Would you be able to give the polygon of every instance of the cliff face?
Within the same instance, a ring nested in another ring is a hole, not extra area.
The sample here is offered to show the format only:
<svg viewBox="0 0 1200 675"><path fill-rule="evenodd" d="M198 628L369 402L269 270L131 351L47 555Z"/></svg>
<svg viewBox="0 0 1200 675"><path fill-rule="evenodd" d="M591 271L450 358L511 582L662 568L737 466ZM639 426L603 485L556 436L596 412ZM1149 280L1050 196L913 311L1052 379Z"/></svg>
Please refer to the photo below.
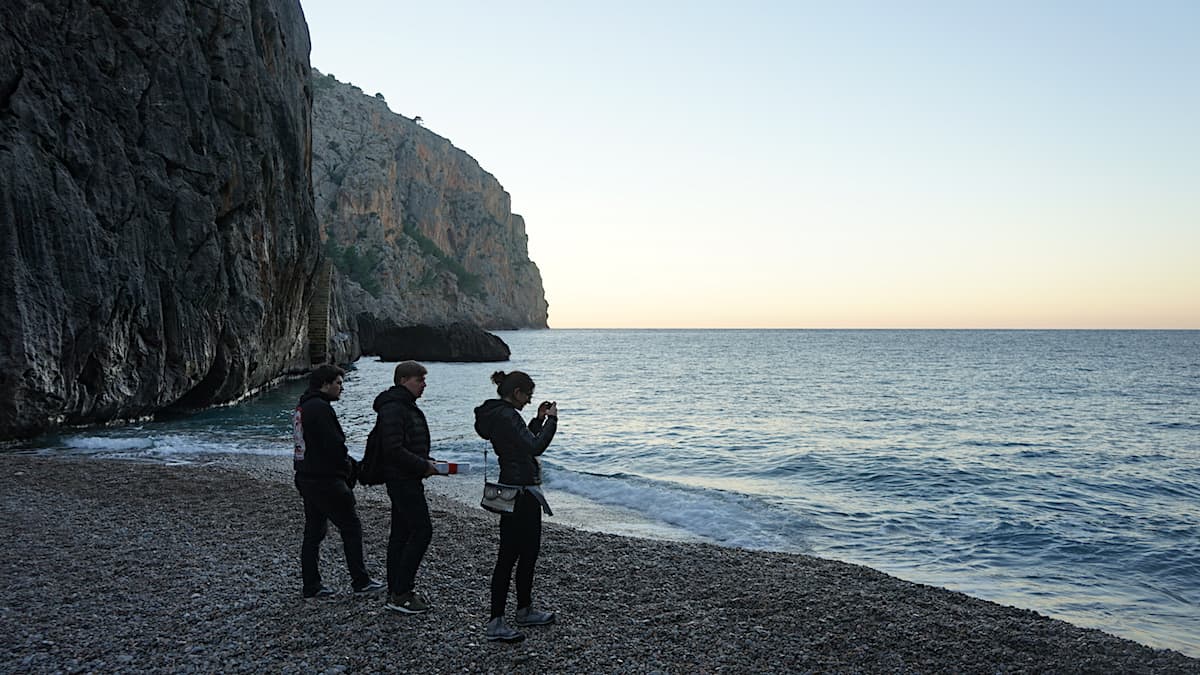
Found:
<svg viewBox="0 0 1200 675"><path fill-rule="evenodd" d="M173 405L187 407L233 400L308 362L304 339L308 285L321 251L312 208L308 32L297 0L166 0L150 3L122 0L0 2L0 313L0 438L28 434L53 426L134 417Z"/></svg>
<svg viewBox="0 0 1200 675"><path fill-rule="evenodd" d="M495 178L464 152L412 120L391 112L383 100L363 94L360 89L313 71L313 177L316 214L322 228L328 254L341 273L334 292L346 321L386 326L439 325L461 322L492 329L546 327L547 309L540 273L529 257L523 218L511 213L510 198ZM381 332L346 324L333 328L365 335ZM377 353L377 346L364 339L362 348L365 353Z"/></svg>

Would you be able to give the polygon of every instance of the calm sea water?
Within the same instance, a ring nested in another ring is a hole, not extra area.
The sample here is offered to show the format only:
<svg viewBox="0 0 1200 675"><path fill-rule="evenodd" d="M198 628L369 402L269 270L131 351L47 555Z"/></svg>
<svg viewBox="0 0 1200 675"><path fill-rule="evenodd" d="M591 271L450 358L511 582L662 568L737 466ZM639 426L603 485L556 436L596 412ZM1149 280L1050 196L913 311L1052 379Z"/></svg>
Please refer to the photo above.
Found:
<svg viewBox="0 0 1200 675"><path fill-rule="evenodd" d="M528 370L538 383L537 399L557 399L562 411L559 435L545 457L549 491L639 513L648 520L723 545L807 553L869 565L905 579L946 587L1200 657L1200 331L692 331L555 330L500 333L514 353L507 364L432 364L423 407L428 414L439 458L479 463L483 444L471 431L472 407L495 393L487 378L495 368ZM191 462L209 452L265 454L288 461L288 417L303 383L294 383L246 402L179 420L47 437L37 450ZM363 360L350 375L338 412L355 448L359 450L374 419L369 402L390 383L392 365Z"/></svg>

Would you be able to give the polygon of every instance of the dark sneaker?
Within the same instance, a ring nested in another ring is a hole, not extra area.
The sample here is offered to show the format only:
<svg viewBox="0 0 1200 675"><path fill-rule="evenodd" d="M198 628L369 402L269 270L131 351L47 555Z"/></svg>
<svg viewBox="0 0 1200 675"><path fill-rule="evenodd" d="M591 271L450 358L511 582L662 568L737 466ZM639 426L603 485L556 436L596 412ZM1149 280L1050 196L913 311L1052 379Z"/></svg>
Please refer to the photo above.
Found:
<svg viewBox="0 0 1200 675"><path fill-rule="evenodd" d="M336 595L336 591L323 586L316 591L311 593L307 592L304 593L304 599L325 599Z"/></svg>
<svg viewBox="0 0 1200 675"><path fill-rule="evenodd" d="M382 590L387 587L384 583L377 580L369 580L367 584L363 586L354 588L354 592L357 594L373 594Z"/></svg>
<svg viewBox="0 0 1200 675"><path fill-rule="evenodd" d="M390 594L385 609L396 611L407 614L421 614L429 611L430 605L426 599L419 595L413 592L408 592L401 594Z"/></svg>
<svg viewBox="0 0 1200 675"><path fill-rule="evenodd" d="M518 608L514 619L514 623L519 626L536 626L553 624L556 619L556 615L552 612L543 612L532 609L532 607L525 607L523 608Z"/></svg>
<svg viewBox="0 0 1200 675"><path fill-rule="evenodd" d="M497 617L490 620L486 627L485 635L487 640L513 643L514 642L519 642L525 639L525 635L519 631L508 626L502 617Z"/></svg>

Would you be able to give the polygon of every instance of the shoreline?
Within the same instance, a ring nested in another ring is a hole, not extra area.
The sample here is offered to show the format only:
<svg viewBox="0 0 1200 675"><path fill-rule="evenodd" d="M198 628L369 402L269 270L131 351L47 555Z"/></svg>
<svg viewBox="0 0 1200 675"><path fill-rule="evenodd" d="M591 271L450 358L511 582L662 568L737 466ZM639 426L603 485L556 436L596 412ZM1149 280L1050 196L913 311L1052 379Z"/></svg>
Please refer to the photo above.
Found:
<svg viewBox="0 0 1200 675"><path fill-rule="evenodd" d="M298 553L303 518L289 471L267 462L216 459L202 464L176 465L87 458L8 455L0 477L3 595L0 599L0 660L6 672L101 671L286 671L585 672L1091 672L1200 672L1200 660L944 589L900 580L870 568L797 554L764 552L580 530L546 519L534 602L559 613L558 625L527 630L528 640L515 646L489 643L483 639L490 571L496 549L496 517L429 488L435 536L418 576L418 586L435 604L431 614L410 618L382 610L383 597L352 597L335 530L322 546L322 575L340 594L328 603L301 600ZM368 567L378 579L383 577L388 515L386 491L357 488Z"/></svg>
<svg viewBox="0 0 1200 675"><path fill-rule="evenodd" d="M551 523L591 532L666 541L698 543L713 543L692 532L664 523L653 521L632 509L600 503L572 493L550 487L542 486L555 515L544 519L545 523ZM426 481L427 492L448 498L470 510L478 508L483 481L482 473L472 472L458 476L434 478Z"/></svg>

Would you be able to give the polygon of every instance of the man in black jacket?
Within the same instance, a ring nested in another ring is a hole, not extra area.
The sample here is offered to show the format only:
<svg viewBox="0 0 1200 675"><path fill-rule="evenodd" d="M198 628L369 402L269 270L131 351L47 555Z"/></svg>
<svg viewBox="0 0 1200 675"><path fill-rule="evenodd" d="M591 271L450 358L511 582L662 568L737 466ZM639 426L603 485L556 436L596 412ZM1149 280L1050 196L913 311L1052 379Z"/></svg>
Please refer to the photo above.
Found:
<svg viewBox="0 0 1200 675"><path fill-rule="evenodd" d="M309 387L301 397L293 416L295 484L303 499L305 523L301 555L304 598L320 598L334 595L335 591L323 586L318 568L319 548L327 532L327 522L331 520L340 532L346 561L355 593L372 593L383 589L383 583L371 580L364 564L361 523L357 515L352 487L356 466L347 451L344 434L330 401L339 400L342 389L344 371L336 366L323 365L313 371L309 379Z"/></svg>
<svg viewBox="0 0 1200 675"><path fill-rule="evenodd" d="M378 395L373 406L378 415L376 425L380 443L383 469L388 493L391 500L391 523L387 559L388 601L384 608L408 614L419 614L429 611L429 600L414 591L416 573L432 538L432 526L422 480L436 473L436 465L430 457L430 433L425 416L415 403L426 388L426 368L415 361L404 361L396 366L394 374L395 385Z"/></svg>

